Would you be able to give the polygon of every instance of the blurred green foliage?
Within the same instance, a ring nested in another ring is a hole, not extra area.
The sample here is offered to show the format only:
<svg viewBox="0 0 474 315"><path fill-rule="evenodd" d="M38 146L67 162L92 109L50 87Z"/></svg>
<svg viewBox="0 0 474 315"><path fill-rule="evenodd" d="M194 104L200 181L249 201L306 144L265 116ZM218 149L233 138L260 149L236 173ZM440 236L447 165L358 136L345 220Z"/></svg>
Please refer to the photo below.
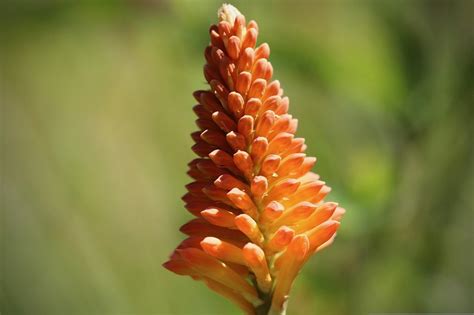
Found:
<svg viewBox="0 0 474 315"><path fill-rule="evenodd" d="M191 91L205 87L202 71L208 26L215 21L219 1L112 1L82 2L5 0L0 4L1 76L2 192L0 313L5 314L239 314L228 302L210 292L202 284L169 273L160 266L183 236L177 230L190 217L179 198L185 193L187 162L192 159L190 132L195 131ZM334 188L330 199L340 202L348 211L334 245L310 260L297 281L290 300L289 314L364 314L378 312L472 312L474 308L473 248L474 168L474 102L473 91L474 55L474 2L470 0L448 1L233 1L249 19L257 19L261 30L259 40L270 43L275 73L291 100L291 113L299 119L299 135L306 138L309 154L318 156L317 172Z"/></svg>

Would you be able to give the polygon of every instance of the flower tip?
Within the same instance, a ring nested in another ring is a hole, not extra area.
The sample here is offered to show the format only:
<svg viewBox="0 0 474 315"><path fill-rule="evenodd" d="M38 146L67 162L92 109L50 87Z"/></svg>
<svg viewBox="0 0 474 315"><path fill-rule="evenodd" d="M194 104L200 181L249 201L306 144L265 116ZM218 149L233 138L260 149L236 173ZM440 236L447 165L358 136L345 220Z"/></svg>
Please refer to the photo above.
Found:
<svg viewBox="0 0 474 315"><path fill-rule="evenodd" d="M344 215L346 211L344 208L340 207L336 207L336 208L331 218L331 219L336 221L340 221Z"/></svg>
<svg viewBox="0 0 474 315"><path fill-rule="evenodd" d="M265 255L263 251L260 247L253 243L249 242L243 248L242 252L246 260L252 265L257 265L261 263L265 258Z"/></svg>
<svg viewBox="0 0 474 315"><path fill-rule="evenodd" d="M233 5L224 3L218 10L217 14L218 16L219 21L225 21L233 25L236 17L240 15L242 15L239 10L235 7Z"/></svg>
<svg viewBox="0 0 474 315"><path fill-rule="evenodd" d="M196 274L195 273L189 265L185 261L181 260L174 259L170 259L170 260L162 264L163 267L172 272L179 275L188 275L193 276Z"/></svg>
<svg viewBox="0 0 474 315"><path fill-rule="evenodd" d="M288 247L288 249L297 259L301 260L305 259L306 256L309 250L310 244L308 237L304 234L299 234L294 237Z"/></svg>
<svg viewBox="0 0 474 315"><path fill-rule="evenodd" d="M219 245L222 243L218 238L212 237L205 237L200 243L200 244L204 251L211 255L216 256L218 249Z"/></svg>

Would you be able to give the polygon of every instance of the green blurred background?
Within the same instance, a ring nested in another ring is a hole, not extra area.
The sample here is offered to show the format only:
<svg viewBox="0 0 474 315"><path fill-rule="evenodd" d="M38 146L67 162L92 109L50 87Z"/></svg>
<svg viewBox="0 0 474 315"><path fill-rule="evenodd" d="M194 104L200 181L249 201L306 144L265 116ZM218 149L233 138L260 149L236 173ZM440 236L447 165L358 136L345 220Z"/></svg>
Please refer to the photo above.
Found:
<svg viewBox="0 0 474 315"><path fill-rule="evenodd" d="M182 237L177 228L190 218L179 198L185 193L187 162L193 158L190 133L195 130L192 91L205 87L202 71L203 51L208 42L208 26L215 21L220 1L138 1L104 2L22 1L6 0L0 6L1 51L2 231L0 312L8 314L239 314L230 303L207 290L202 284L164 270L161 265ZM289 303L289 314L363 314L381 312L474 312L473 242L474 174L474 104L473 89L474 57L474 1L337 1L233 1L248 18L260 22L260 40L270 43L275 73L291 100L290 112L300 120L299 135L306 138L309 154L318 156L317 170L333 189L330 197L348 210L335 244L312 259L297 280Z"/></svg>

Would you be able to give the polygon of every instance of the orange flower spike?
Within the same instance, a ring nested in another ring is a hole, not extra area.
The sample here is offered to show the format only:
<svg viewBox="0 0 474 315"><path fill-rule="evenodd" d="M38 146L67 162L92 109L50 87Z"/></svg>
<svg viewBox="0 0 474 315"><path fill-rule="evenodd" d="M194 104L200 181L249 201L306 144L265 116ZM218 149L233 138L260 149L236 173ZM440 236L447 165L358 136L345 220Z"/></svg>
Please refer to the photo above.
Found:
<svg viewBox="0 0 474 315"><path fill-rule="evenodd" d="M210 43L204 50L205 64L203 71L210 90L198 90L192 94L198 103L192 109L197 116L196 123L198 130L190 134L194 144L191 148L199 157L191 161L187 173L194 181L186 185L187 193L182 197L186 209L195 217L179 229L189 237L181 242L163 266L176 274L190 276L193 280L203 281L210 289L232 301L247 314L285 315L288 296L295 278L309 257L332 244L345 211L335 203L323 201L331 190L312 169L317 159L304 154L307 147L304 138L296 137L298 122L289 112L289 98L285 96L280 81L273 78L273 66L269 60L270 48L267 43L257 45L259 29L255 21L246 22L245 17L232 5L223 5L218 13L219 21L209 29Z"/></svg>

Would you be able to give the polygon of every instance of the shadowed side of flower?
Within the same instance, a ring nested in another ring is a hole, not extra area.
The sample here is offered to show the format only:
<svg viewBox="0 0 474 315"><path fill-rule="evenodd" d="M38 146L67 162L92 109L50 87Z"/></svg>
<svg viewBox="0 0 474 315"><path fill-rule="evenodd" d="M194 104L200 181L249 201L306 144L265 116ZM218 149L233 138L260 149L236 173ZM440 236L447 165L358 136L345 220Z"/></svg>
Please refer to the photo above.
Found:
<svg viewBox="0 0 474 315"><path fill-rule="evenodd" d="M198 104L192 107L197 116L196 123L199 129L191 135L195 142L192 149L199 157L190 162L188 174L194 181L185 186L188 191L183 198L186 209L195 217L179 229L188 236L175 250L164 267L178 274L202 281L212 290L229 299L248 314L284 314L290 290L296 276L310 256L331 244L345 210L333 202L323 202L331 189L311 170L316 162L316 158L306 156L304 139L296 137L297 120L288 113L289 99L285 96L278 80L272 80L273 68L269 61L270 49L266 43L257 46L258 26L255 21L246 22L245 17L233 6L224 4L218 12L219 23L210 27L210 44L205 50L204 74L211 90L200 90L193 93Z"/></svg>

